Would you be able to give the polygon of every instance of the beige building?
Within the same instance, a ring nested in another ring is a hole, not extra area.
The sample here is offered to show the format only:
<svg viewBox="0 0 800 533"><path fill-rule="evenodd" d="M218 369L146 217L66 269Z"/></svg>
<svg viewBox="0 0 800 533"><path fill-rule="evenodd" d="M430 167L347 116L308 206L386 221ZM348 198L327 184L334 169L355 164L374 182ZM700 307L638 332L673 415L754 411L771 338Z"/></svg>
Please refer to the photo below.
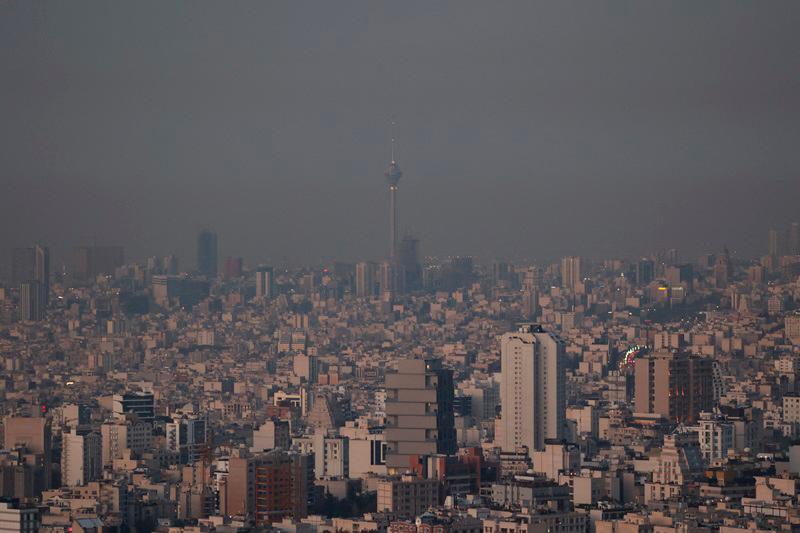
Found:
<svg viewBox="0 0 800 533"><path fill-rule="evenodd" d="M502 377L500 389L501 404L502 446L503 451L513 452L524 446L530 451L543 450L547 439L561 439L564 433L566 402L565 368L563 363L564 351L563 342L551 332L545 331L539 324L522 324L517 332L507 333L501 338L501 365Z"/></svg>
<svg viewBox="0 0 800 533"><path fill-rule="evenodd" d="M11 502L0 501L0 533L33 533L37 531L39 526L39 509L35 507L23 508Z"/></svg>
<svg viewBox="0 0 800 533"><path fill-rule="evenodd" d="M99 434L92 432L79 435L76 429L72 429L70 433L62 434L61 474L62 478L62 485L69 486L84 485L89 482L100 478L102 465L101 448L101 438Z"/></svg>
<svg viewBox="0 0 800 533"><path fill-rule="evenodd" d="M800 396L792 395L785 395L783 398L783 422L790 424L800 424Z"/></svg>
<svg viewBox="0 0 800 533"><path fill-rule="evenodd" d="M560 512L558 513L532 514L514 514L508 513L509 516L494 516L483 519L483 533L585 533L588 529L589 522L587 514L575 512Z"/></svg>
<svg viewBox="0 0 800 533"><path fill-rule="evenodd" d="M253 445L250 450L255 453L271 450L277 448L288 450L291 445L289 422L284 420L275 419L265 421L258 429L253 432Z"/></svg>
<svg viewBox="0 0 800 533"><path fill-rule="evenodd" d="M581 261L580 257L574 256L563 257L561 265L562 288L568 289L574 291L581 285Z"/></svg>
<svg viewBox="0 0 800 533"><path fill-rule="evenodd" d="M567 473L579 470L581 462L580 451L575 445L564 444L560 443L547 443L544 450L530 452L534 472L544 474L549 480L558 481L561 473Z"/></svg>
<svg viewBox="0 0 800 533"><path fill-rule="evenodd" d="M794 313L786 316L784 320L785 328L785 334L786 338L790 339L794 342L800 342L800 313Z"/></svg>
<svg viewBox="0 0 800 533"><path fill-rule="evenodd" d="M456 437L453 404L454 393L452 371L443 369L439 360L405 359L399 361L397 371L393 373L387 373L385 380L387 396L386 403L386 428L385 433L387 444L386 464L390 474L401 473L410 468L410 459L417 455L452 454L456 452Z"/></svg>
<svg viewBox="0 0 800 533"><path fill-rule="evenodd" d="M415 517L423 513L431 507L439 505L441 487L438 480L432 479L421 479L409 473L400 477L386 478L377 483L377 512L386 512L402 517Z"/></svg>
<svg viewBox="0 0 800 533"><path fill-rule="evenodd" d="M115 459L126 457L126 449L138 454L148 451L152 446L153 441L152 434L152 428L150 424L142 421L135 417L119 417L102 424L100 428L102 455L102 466L105 467L112 464Z"/></svg>
<svg viewBox="0 0 800 533"><path fill-rule="evenodd" d="M714 406L713 363L712 359L697 356L662 351L635 360L635 408L637 413L658 414L672 421L691 422L698 420L699 412L712 410Z"/></svg>
<svg viewBox="0 0 800 533"><path fill-rule="evenodd" d="M44 418L14 417L7 417L4 421L4 449L11 450L22 448L31 454L41 455L45 474L44 489L50 488L52 480L52 467L51 426L48 420Z"/></svg>

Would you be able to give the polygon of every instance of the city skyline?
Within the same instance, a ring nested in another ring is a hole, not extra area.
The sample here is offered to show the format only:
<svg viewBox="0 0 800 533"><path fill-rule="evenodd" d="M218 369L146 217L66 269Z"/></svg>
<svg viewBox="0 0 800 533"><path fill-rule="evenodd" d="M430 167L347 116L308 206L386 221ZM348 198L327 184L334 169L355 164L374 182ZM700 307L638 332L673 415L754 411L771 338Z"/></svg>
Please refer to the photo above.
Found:
<svg viewBox="0 0 800 533"><path fill-rule="evenodd" d="M0 323L0 533L735 533L800 532L800 149L800 4L785 2L477 2L470 0L223 2L208 0L54 1L0 0Z"/></svg>

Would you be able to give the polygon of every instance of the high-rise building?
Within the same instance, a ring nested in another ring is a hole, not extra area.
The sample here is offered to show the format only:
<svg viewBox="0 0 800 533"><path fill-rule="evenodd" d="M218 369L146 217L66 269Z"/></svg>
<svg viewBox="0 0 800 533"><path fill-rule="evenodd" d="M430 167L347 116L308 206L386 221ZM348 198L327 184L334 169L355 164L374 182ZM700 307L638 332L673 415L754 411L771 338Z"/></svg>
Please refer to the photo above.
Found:
<svg viewBox="0 0 800 533"><path fill-rule="evenodd" d="M268 525L289 516L297 519L307 517L309 507L314 502L314 459L312 455L288 452L278 449L249 456L239 456L231 457L229 465L229 474L220 488L220 510L225 516L253 517L256 526Z"/></svg>
<svg viewBox="0 0 800 533"><path fill-rule="evenodd" d="M718 255L713 269L716 288L726 288L733 273L732 263L729 251L726 248L722 254Z"/></svg>
<svg viewBox="0 0 800 533"><path fill-rule="evenodd" d="M662 351L635 360L635 411L642 413L659 414L672 421L683 422L695 422L702 411L712 411L714 404L713 367L712 359L687 354Z"/></svg>
<svg viewBox="0 0 800 533"><path fill-rule="evenodd" d="M67 486L84 485L89 482L99 479L102 471L101 438L97 432L83 432L79 433L77 429L73 428L70 433L63 434L62 441L61 467L62 485Z"/></svg>
<svg viewBox="0 0 800 533"><path fill-rule="evenodd" d="M88 281L92 276L92 248L87 246L73 247L72 254L72 278L76 281Z"/></svg>
<svg viewBox="0 0 800 533"><path fill-rule="evenodd" d="M508 284L512 281L512 268L510 264L504 261L496 260L492 264L492 282L495 287Z"/></svg>
<svg viewBox="0 0 800 533"><path fill-rule="evenodd" d="M454 390L452 370L442 368L440 359L401 359L395 372L386 374L386 403L385 408L387 421L385 433L387 442L386 463L389 473L402 473L410 468L410 459L415 456L438 454L454 454L457 448L453 406Z"/></svg>
<svg viewBox="0 0 800 533"><path fill-rule="evenodd" d="M16 248L12 249L12 283L18 285L25 282L32 281L36 281L40 283L42 290L40 295L42 299L42 306L46 307L49 298L50 278L50 265L49 248L38 244L32 247Z"/></svg>
<svg viewBox="0 0 800 533"><path fill-rule="evenodd" d="M127 414L134 414L141 420L145 422L152 423L155 417L155 405L154 394L151 392L143 392L135 391L122 394L115 394L113 397L113 414L120 416Z"/></svg>
<svg viewBox="0 0 800 533"><path fill-rule="evenodd" d="M379 272L379 289L381 298L389 298L394 294L395 290L396 269L394 264L390 261L384 261L380 263Z"/></svg>
<svg viewBox="0 0 800 533"><path fill-rule="evenodd" d="M261 266L256 269L256 299L271 299L274 295L274 271L272 267L268 266Z"/></svg>
<svg viewBox="0 0 800 533"><path fill-rule="evenodd" d="M403 284L406 291L410 291L419 290L422 286L422 268L419 259L419 239L410 234L406 234L399 243L398 254L398 264L404 277Z"/></svg>
<svg viewBox="0 0 800 533"><path fill-rule="evenodd" d="M534 287L533 288L524 290L522 294L522 315L528 320L534 319L539 313L539 292L538 288Z"/></svg>
<svg viewBox="0 0 800 533"><path fill-rule="evenodd" d="M359 298L371 298L374 296L375 288L375 279L376 264L372 262L359 262L356 266L355 275L356 297Z"/></svg>
<svg viewBox="0 0 800 533"><path fill-rule="evenodd" d="M38 281L41 285L42 289L41 299L42 298L43 307L46 307L49 301L50 281L50 257L49 248L37 244L34 248L35 257L34 268L34 280Z"/></svg>
<svg viewBox="0 0 800 533"><path fill-rule="evenodd" d="M77 281L88 281L100 275L109 275L114 274L115 270L124 264L124 249L120 246L80 246L73 249L72 268L72 272L73 278Z"/></svg>
<svg viewBox="0 0 800 533"><path fill-rule="evenodd" d="M230 279L238 278L242 276L243 266L243 259L240 257L227 257L224 264L224 274L225 278Z"/></svg>
<svg viewBox="0 0 800 533"><path fill-rule="evenodd" d="M654 281L655 267L653 260L648 258L641 258L636 265L636 282L640 285L646 285Z"/></svg>
<svg viewBox="0 0 800 533"><path fill-rule="evenodd" d="M800 255L800 222L793 222L790 226L788 234L788 238L789 252L792 255Z"/></svg>
<svg viewBox="0 0 800 533"><path fill-rule="evenodd" d="M256 456L253 461L254 473L254 503L255 525L259 526L268 525L274 522L280 521L285 517L294 515L293 474L292 457L284 451L274 450Z"/></svg>
<svg viewBox="0 0 800 533"><path fill-rule="evenodd" d="M567 256L562 259L561 272L562 281L561 286L566 289L573 290L581 283L581 261L580 257L574 256Z"/></svg>
<svg viewBox="0 0 800 533"><path fill-rule="evenodd" d="M781 238L780 231L774 228L769 230L768 237L768 255L774 258L779 257L783 252L782 240Z"/></svg>
<svg viewBox="0 0 800 533"><path fill-rule="evenodd" d="M19 289L19 321L41 321L44 317L44 302L42 285L37 281L32 280L21 283Z"/></svg>
<svg viewBox="0 0 800 533"><path fill-rule="evenodd" d="M522 314L526 320L532 320L538 315L539 307L539 289L541 282L541 272L539 268L535 266L531 266L525 272L522 287Z"/></svg>
<svg viewBox="0 0 800 533"><path fill-rule="evenodd" d="M218 262L218 241L217 234L209 230L202 230L199 234L197 240L197 269L199 273L207 276L213 278L217 276Z"/></svg>
<svg viewBox="0 0 800 533"><path fill-rule="evenodd" d="M522 287L524 291L531 291L535 289L540 289L542 285L542 273L539 267L534 265L527 268L524 273Z"/></svg>
<svg viewBox="0 0 800 533"><path fill-rule="evenodd" d="M521 324L517 331L504 334L501 340L501 422L503 438L503 451L512 452L526 446L529 452L544 449L546 440L563 438L566 417L566 393L564 355L564 343L554 333L544 330L539 324Z"/></svg>

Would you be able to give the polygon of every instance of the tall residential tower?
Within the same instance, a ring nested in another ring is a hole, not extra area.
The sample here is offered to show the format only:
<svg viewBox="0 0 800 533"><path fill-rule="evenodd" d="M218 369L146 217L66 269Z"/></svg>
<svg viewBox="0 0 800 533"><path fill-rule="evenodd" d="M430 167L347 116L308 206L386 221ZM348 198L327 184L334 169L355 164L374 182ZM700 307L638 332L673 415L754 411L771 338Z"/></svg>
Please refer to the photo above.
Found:
<svg viewBox="0 0 800 533"><path fill-rule="evenodd" d="M566 391L563 341L537 324L521 324L518 331L504 334L501 340L501 419L503 439L502 450L513 452L524 446L531 452L544 449L546 440L563 438L566 413Z"/></svg>

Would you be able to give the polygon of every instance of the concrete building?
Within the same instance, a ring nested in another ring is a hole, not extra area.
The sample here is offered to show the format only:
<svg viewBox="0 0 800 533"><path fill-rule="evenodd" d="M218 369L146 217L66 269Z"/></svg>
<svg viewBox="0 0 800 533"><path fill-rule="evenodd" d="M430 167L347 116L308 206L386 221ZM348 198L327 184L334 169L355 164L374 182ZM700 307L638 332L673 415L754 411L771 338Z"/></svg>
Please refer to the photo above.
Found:
<svg viewBox="0 0 800 533"><path fill-rule="evenodd" d="M561 278L562 282L561 287L573 291L581 284L582 277L581 272L581 261L580 257L574 256L567 256L562 259L561 266Z"/></svg>
<svg viewBox="0 0 800 533"><path fill-rule="evenodd" d="M385 458L387 445L382 434L371 434L362 438L350 438L348 446L349 450L349 473L351 478L357 478L372 474L385 475L387 471Z"/></svg>
<svg viewBox="0 0 800 533"><path fill-rule="evenodd" d="M290 426L288 421L276 419L272 419L264 422L258 429L253 432L253 444L250 450L255 453L272 450L278 448L285 450L289 449L291 445Z"/></svg>
<svg viewBox="0 0 800 533"><path fill-rule="evenodd" d="M701 411L712 411L714 398L713 375L713 363L712 359L691 355L662 351L635 360L635 411L641 413L659 414L672 421L685 422L693 422L697 420Z"/></svg>
<svg viewBox="0 0 800 533"><path fill-rule="evenodd" d="M270 299L274 297L274 271L272 267L266 266L262 266L257 268L255 275L256 277L256 299Z"/></svg>
<svg viewBox="0 0 800 533"><path fill-rule="evenodd" d="M545 331L539 324L522 324L516 332L504 334L501 340L501 367L502 375L500 391L502 412L500 425L503 437L502 450L512 452L526 446L529 452L544 449L546 439L561 439L564 434L566 403L566 392L563 342L551 332Z"/></svg>
<svg viewBox="0 0 800 533"><path fill-rule="evenodd" d="M308 511L314 500L314 478L313 457L307 454L291 453L281 450L273 450L268 452L247 456L230 457L229 472L220 490L220 511L224 516L251 517L257 527L281 521L285 517L303 518L308 515Z"/></svg>
<svg viewBox="0 0 800 533"><path fill-rule="evenodd" d="M19 287L19 301L18 316L20 321L27 322L37 322L43 319L45 310L42 283L32 280L21 283Z"/></svg>
<svg viewBox="0 0 800 533"><path fill-rule="evenodd" d="M456 437L453 407L454 388L453 384L452 371L442 368L440 359L403 359L398 362L397 372L386 374L385 381L387 392L386 406L387 426L385 431L387 444L386 462L389 473L401 473L410 467L410 458L414 456L436 454L453 454L456 450Z"/></svg>
<svg viewBox="0 0 800 533"><path fill-rule="evenodd" d="M137 391L121 394L114 394L112 402L112 409L115 416L123 416L126 414L135 414L141 421L152 423L155 416L155 401L153 392L142 392Z"/></svg>
<svg viewBox="0 0 800 533"><path fill-rule="evenodd" d="M152 426L134 416L126 416L105 422L100 427L102 455L102 466L105 467L113 464L114 459L120 459L126 456L126 449L138 455L149 450L152 446L153 439L152 432Z"/></svg>
<svg viewBox="0 0 800 533"><path fill-rule="evenodd" d="M303 379L309 383L316 383L318 374L318 359L315 355L298 354L293 357L293 371L296 376Z"/></svg>
<svg viewBox="0 0 800 533"><path fill-rule="evenodd" d="M95 432L90 432L79 434L77 430L73 428L71 432L63 434L62 439L61 469L62 485L67 486L85 485L86 483L100 479L102 467L101 436Z"/></svg>
<svg viewBox="0 0 800 533"><path fill-rule="evenodd" d="M700 414L700 420L697 429L699 440L700 451L705 461L710 462L717 461L727 457L728 451L735 449L735 428L733 423L716 416L712 413L704 412Z"/></svg>
<svg viewBox="0 0 800 533"><path fill-rule="evenodd" d="M253 507L256 526L268 525L289 516L293 516L295 509L295 499L293 489L293 469L291 456L285 452L277 450L260 454L253 458L253 474L254 486Z"/></svg>
<svg viewBox="0 0 800 533"><path fill-rule="evenodd" d="M401 517L415 517L440 503L440 484L438 480L432 479L422 479L410 474L406 474L399 477L386 478L377 483L377 511L389 513Z"/></svg>
<svg viewBox="0 0 800 533"><path fill-rule="evenodd" d="M800 343L800 313L795 312L791 314L787 314L784 319L785 329L785 337L795 342Z"/></svg>
<svg viewBox="0 0 800 533"><path fill-rule="evenodd" d="M17 503L8 501L0 501L0 533L33 533L39 531L39 509L35 507L25 507L21 506Z"/></svg>
<svg viewBox="0 0 800 533"><path fill-rule="evenodd" d="M28 453L41 456L41 462L44 472L44 488L50 488L52 480L52 463L51 426L49 421L44 418L16 417L7 417L4 421L4 449L9 450L21 449Z"/></svg>
<svg viewBox="0 0 800 533"><path fill-rule="evenodd" d="M190 464L199 460L206 447L207 439L207 421L205 417L192 414L182 414L174 417L172 422L166 424L166 437L167 449L171 451L179 453L179 461L183 464Z"/></svg>
<svg viewBox="0 0 800 533"><path fill-rule="evenodd" d="M355 273L355 294L357 298L364 298L368 299L373 297L375 292L375 275L377 268L375 263L371 262L360 262L356 264Z"/></svg>
<svg viewBox="0 0 800 533"><path fill-rule="evenodd" d="M349 439L336 435L325 435L321 433L316 433L313 438L314 442L314 468L316 477L325 479L336 478L348 478L350 474L349 469Z"/></svg>

